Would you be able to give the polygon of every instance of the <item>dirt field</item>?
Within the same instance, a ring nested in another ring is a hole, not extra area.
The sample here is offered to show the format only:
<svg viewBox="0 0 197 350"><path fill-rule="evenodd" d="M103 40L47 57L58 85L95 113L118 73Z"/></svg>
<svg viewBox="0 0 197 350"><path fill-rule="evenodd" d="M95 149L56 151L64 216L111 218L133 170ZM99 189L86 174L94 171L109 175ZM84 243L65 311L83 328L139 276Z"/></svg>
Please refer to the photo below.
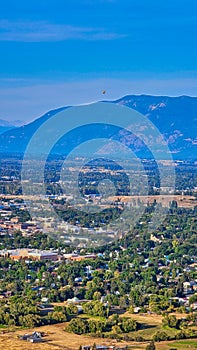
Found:
<svg viewBox="0 0 197 350"><path fill-rule="evenodd" d="M5 335L0 335L0 350L30 350L34 349L39 350L58 350L63 349L67 350L74 349L78 350L80 345L90 345L94 343L99 344L111 344L117 345L118 343L112 340L99 339L81 335L77 335L68 333L64 331L65 324L56 325L40 327L38 329L30 330L17 331L13 333L3 334ZM35 330L39 332L47 332L47 337L43 338L47 342L43 343L32 344L30 343L16 338L18 336L26 333L30 333ZM145 349L146 346L139 345L136 344L133 349ZM120 343L123 347L124 342Z"/></svg>
<svg viewBox="0 0 197 350"><path fill-rule="evenodd" d="M128 345L129 349L138 350L145 350L147 345L149 342L140 343L132 342L116 342L115 340L101 339L80 335L71 334L64 331L65 324L60 324L58 325L53 325L41 327L32 330L22 330L11 333L4 334L0 334L0 350L62 350L78 350L80 345L91 345L95 342L97 345L102 344L118 345L122 346ZM185 349L196 350L197 348L197 339L190 340L186 340L156 343L156 350L169 350L172 348L179 350L187 350ZM18 339L16 336L35 331L44 332L48 335L42 339L46 340L44 343L32 344L28 342ZM144 324L147 324L152 327L152 331L157 331L161 324L161 316L149 316L137 315L136 320Z"/></svg>
<svg viewBox="0 0 197 350"><path fill-rule="evenodd" d="M179 207L190 208L192 208L196 206L197 204L197 200L194 196L178 195L172 196L174 195L160 195L156 196L115 196L108 198L112 201L114 201L118 199L118 198L121 199L122 202L127 203L132 202L134 199L135 201L138 199L145 204L148 202L152 204L155 199L158 203L160 203L164 206L169 207L169 203L173 201L173 200L177 201Z"/></svg>

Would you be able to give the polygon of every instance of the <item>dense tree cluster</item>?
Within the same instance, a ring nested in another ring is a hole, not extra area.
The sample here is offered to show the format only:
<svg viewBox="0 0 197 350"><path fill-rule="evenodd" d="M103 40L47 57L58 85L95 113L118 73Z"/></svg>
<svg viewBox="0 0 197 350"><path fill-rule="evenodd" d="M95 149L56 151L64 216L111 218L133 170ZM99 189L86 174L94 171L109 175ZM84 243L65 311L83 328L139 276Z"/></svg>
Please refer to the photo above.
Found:
<svg viewBox="0 0 197 350"><path fill-rule="evenodd" d="M136 331L138 327L138 323L133 319L124 317L119 317L118 315L114 315L109 317L109 318L105 320L99 319L100 320L94 319L88 319L78 318L72 319L66 327L65 330L71 332L78 334L92 333L96 334L104 332L112 332L112 334L128 333L134 331Z"/></svg>

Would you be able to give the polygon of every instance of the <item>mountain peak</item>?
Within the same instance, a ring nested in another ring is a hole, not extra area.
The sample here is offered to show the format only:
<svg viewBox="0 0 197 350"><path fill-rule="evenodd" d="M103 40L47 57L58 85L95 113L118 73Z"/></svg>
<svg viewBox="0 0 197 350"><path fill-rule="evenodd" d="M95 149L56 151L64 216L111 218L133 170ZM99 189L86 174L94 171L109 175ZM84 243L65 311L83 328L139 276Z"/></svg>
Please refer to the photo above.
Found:
<svg viewBox="0 0 197 350"><path fill-rule="evenodd" d="M156 126L160 133L164 136L175 159L190 159L195 160L197 157L196 139L197 131L197 97L183 96L176 97L143 95L128 95L113 101L103 101L106 103L120 104L136 110L145 116ZM69 107L62 107L57 109L49 111L39 118L28 124L8 131L2 135L0 135L0 152L16 152L20 153L24 152L29 141L37 129L47 120L57 113ZM61 140L61 146L57 147L61 155L64 149L64 148Z"/></svg>

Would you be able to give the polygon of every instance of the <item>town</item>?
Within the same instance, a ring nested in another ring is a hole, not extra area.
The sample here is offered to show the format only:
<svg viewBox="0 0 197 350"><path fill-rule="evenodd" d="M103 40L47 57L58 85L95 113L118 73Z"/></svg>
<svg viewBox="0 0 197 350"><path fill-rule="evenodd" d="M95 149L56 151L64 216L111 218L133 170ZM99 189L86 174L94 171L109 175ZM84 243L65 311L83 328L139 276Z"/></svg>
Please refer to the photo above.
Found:
<svg viewBox="0 0 197 350"><path fill-rule="evenodd" d="M163 195L158 195L156 187L152 187L150 194L142 195L119 193L105 197L95 192L94 183L95 179L94 172L88 175L91 180L89 193L87 184L83 181L82 188L85 203L75 203L74 198L59 192L56 180L49 183L48 192L45 197L34 195L21 195L19 176L11 178L9 167L1 179L0 210L0 233L1 237L0 248L0 322L2 329L2 339L11 339L10 329L18 334L17 342L48 344L61 341L66 337L67 346L72 349L75 335L77 338L77 347L81 349L125 349L134 344L140 344L145 348L161 342L177 342L183 339L191 340L197 338L197 297L196 210L197 206L195 177L190 183L190 187L184 185L179 174L179 166L177 166L177 182L174 195L166 185ZM156 203L159 203L160 212L164 217L159 226L151 231L147 230L152 219ZM72 209L73 205L81 209L92 204L99 208L98 213L85 215ZM49 216L44 206L46 200L53 208L57 215ZM185 180L190 176L186 164L181 164L181 172L184 166ZM132 222L135 214L140 210L141 214L137 222ZM123 220L115 221L114 217L120 217L127 210ZM36 208L36 217L32 219L31 208ZM118 189L122 187L118 172ZM103 211L102 222L99 209ZM23 328L27 329L29 333L24 333ZM102 177L106 170L102 169Z"/></svg>

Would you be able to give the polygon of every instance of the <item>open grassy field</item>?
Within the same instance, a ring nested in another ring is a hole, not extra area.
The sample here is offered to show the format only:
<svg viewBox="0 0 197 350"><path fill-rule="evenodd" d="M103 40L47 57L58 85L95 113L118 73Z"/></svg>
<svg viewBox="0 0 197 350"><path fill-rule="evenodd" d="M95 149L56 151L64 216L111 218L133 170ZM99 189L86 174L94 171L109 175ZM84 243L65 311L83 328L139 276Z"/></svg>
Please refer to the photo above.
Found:
<svg viewBox="0 0 197 350"><path fill-rule="evenodd" d="M165 207L169 207L170 202L174 201L173 200L177 201L177 203L179 207L190 208L194 208L197 204L197 200L194 196L184 195L166 195L162 194L160 195L140 196L117 196L109 197L109 200L114 201L118 199L122 199L120 200L124 203L132 202L134 200L138 200L138 199L145 204L147 204L147 202L152 203L153 203L155 199L157 202L162 204Z"/></svg>
<svg viewBox="0 0 197 350"><path fill-rule="evenodd" d="M174 341L168 342L156 343L156 350L168 350L172 349L183 350L189 349L192 350L196 350L197 348L197 339L192 339L194 340L186 340Z"/></svg>
<svg viewBox="0 0 197 350"><path fill-rule="evenodd" d="M112 196L107 199L111 201L115 201L120 198L123 203L131 202L138 199L145 204L147 204L147 202L151 203L155 200L159 203L160 203L165 207L169 207L169 203L173 200L177 201L179 207L190 208L194 208L197 204L197 200L194 196L186 195L170 195L163 194L159 195L154 195L142 196L138 195L134 196ZM32 200L32 201L40 199L40 197L39 196L29 195L28 196L22 195L0 195L0 198L13 199L23 199L24 201L28 200Z"/></svg>
<svg viewBox="0 0 197 350"><path fill-rule="evenodd" d="M60 349L70 350L79 349L80 345L90 345L94 343L99 344L121 345L122 346L127 345L130 349L141 350L145 350L147 345L150 342L146 341L140 343L119 341L107 339L95 338L88 336L71 334L64 331L65 323L62 324L45 326L35 329L25 330L17 330L14 332L4 334L0 334L0 350L34 350L32 349L41 350L62 350ZM132 332L132 336L141 336L145 339L149 339L159 330L161 330L162 322L162 317L158 315L132 315L126 312L123 316L131 316L137 321L142 324L142 328L136 332ZM184 350L188 349L193 350L197 349L197 339L187 340L173 341L168 341L156 343L156 350L169 350L171 349ZM33 332L35 330L39 332L44 332L48 335L43 338L46 342L38 344L33 344L16 338L20 335ZM169 329L165 330L169 335L176 331ZM178 317L184 315L175 315Z"/></svg>
<svg viewBox="0 0 197 350"><path fill-rule="evenodd" d="M86 345L95 343L98 344L105 344L122 345L120 346L128 345L129 349L141 350L145 350L148 342L139 343L133 342L116 342L112 340L107 340L92 338L86 336L80 335L76 335L64 332L64 326L62 323L61 325L49 326L39 328L38 330L47 332L46 342L38 344L32 344L28 342L17 339L17 335L22 334L33 331L34 330L23 331L19 331L2 335L0 335L0 350L62 350L70 350L79 349L79 345ZM170 341L164 342L156 343L156 350L168 350L172 349L183 350L197 350L197 339L193 339L191 340Z"/></svg>
<svg viewBox="0 0 197 350"><path fill-rule="evenodd" d="M135 332L130 333L130 336L135 338L136 337L141 336L139 337L143 337L143 339L147 341L151 339L157 331L163 331L166 333L171 337L175 336L178 332L178 330L174 329L168 327L164 329L162 326L162 316L157 314L153 315L141 314L134 315L129 313L130 312L126 312L123 316L131 317L141 324L140 329ZM176 319L181 318L186 316L187 315L181 314L176 314Z"/></svg>
<svg viewBox="0 0 197 350"><path fill-rule="evenodd" d="M99 344L112 344L117 345L118 343L112 340L101 339L80 335L71 334L64 331L65 324L60 324L58 325L53 325L41 327L34 329L18 331L11 333L0 335L0 350L30 350L34 349L39 350L58 350L63 349L67 350L70 349L74 350L75 349L79 349L79 345L90 345L94 343ZM17 336L27 333L30 333L35 330L40 331L48 333L47 334L46 338L43 338L47 341L44 343L36 344L32 344L28 342L17 339ZM144 349L145 345L140 346L135 345L138 346L133 349ZM122 345L127 343L121 342L121 346Z"/></svg>

